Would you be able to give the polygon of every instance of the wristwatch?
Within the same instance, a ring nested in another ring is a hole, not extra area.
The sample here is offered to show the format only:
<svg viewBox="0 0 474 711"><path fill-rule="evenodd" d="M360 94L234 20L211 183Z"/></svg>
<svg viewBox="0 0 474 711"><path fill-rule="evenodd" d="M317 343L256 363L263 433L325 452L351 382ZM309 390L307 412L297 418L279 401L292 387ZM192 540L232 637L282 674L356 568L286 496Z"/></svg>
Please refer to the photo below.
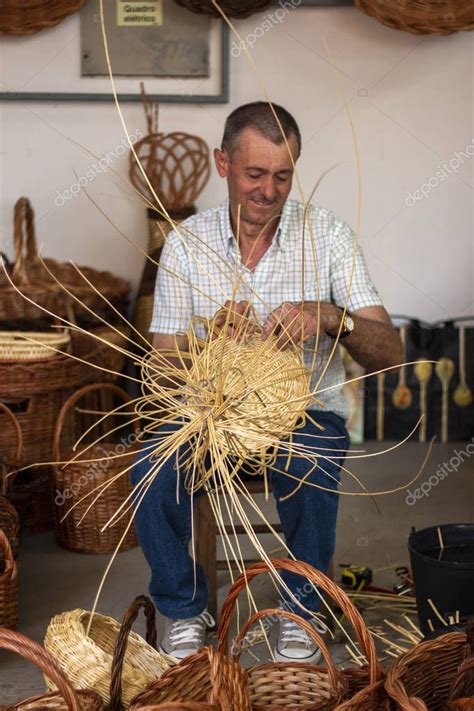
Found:
<svg viewBox="0 0 474 711"><path fill-rule="evenodd" d="M326 333L330 338L335 339L339 337L339 339L345 338L351 334L354 330L355 325L353 319L350 314L346 310L346 312L343 318L342 328L339 334L332 334L326 331Z"/></svg>

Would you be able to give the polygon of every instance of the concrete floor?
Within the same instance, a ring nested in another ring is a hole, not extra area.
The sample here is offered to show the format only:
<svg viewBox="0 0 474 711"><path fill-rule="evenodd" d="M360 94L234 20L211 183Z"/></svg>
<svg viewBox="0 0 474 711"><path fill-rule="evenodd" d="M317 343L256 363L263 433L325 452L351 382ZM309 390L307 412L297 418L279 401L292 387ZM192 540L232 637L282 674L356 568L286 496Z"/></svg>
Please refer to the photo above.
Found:
<svg viewBox="0 0 474 711"><path fill-rule="evenodd" d="M337 549L335 561L337 578L337 567L340 562L369 565L375 572L374 584L391 586L398 582L390 566L408 563L407 541L411 526L418 528L452 522L474 522L474 459L465 453L465 443L435 444L427 464L415 486L427 481L445 461L449 463L456 451L464 452L462 464L413 506L406 503L407 492L405 488L398 493L377 497L380 514L370 498L341 496ZM53 614L79 607L90 609L98 584L109 556L82 555L63 550L55 542L53 531L22 538L19 559L20 610L19 631L41 642L48 623ZM389 453L380 456L353 460L350 469L359 474L369 491L380 491L405 485L417 472L427 451L427 445L408 443ZM125 609L135 596L147 592L148 570L141 551L137 549L120 554L113 567L100 599L99 612L121 619ZM44 688L42 676L31 664L9 653L0 652L0 705L41 692ZM263 581L255 588L259 607L276 603L276 593L268 582ZM229 578L222 572L220 579L220 600L224 597ZM381 446L370 443L363 446L369 454L381 450ZM268 518L274 520L273 503L268 503ZM276 541L268 540L268 550L276 549ZM347 479L343 488L354 491Z"/></svg>

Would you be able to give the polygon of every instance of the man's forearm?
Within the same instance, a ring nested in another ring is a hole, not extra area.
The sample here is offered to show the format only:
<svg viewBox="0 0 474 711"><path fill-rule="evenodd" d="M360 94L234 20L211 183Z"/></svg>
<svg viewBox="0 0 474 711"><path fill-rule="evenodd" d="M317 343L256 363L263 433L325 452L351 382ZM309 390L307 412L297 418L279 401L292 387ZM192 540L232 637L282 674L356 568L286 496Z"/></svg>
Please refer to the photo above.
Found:
<svg viewBox="0 0 474 711"><path fill-rule="evenodd" d="M354 329L352 333L340 341L354 359L369 372L375 371L393 366L400 366L404 359L403 347L399 336L392 324L382 322L359 316L351 313L354 323ZM329 331L336 334L343 312L335 306L335 327Z"/></svg>

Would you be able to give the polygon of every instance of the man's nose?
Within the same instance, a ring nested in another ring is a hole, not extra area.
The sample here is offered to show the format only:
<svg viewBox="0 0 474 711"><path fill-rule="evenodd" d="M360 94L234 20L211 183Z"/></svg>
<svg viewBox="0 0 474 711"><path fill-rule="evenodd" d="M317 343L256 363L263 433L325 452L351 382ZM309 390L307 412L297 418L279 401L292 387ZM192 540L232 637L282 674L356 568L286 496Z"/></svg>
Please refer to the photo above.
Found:
<svg viewBox="0 0 474 711"><path fill-rule="evenodd" d="M273 200L276 196L276 189L272 176L265 176L260 183L259 187L262 194L266 200Z"/></svg>

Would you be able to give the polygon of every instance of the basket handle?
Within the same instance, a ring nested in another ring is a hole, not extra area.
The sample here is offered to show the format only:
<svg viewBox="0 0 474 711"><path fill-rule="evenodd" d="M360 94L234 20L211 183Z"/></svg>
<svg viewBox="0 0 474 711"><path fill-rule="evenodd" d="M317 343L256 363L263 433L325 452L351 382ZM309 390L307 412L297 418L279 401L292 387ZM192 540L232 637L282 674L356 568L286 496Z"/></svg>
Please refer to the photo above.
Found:
<svg viewBox="0 0 474 711"><path fill-rule="evenodd" d="M370 683L373 684L382 678L383 673L379 663L373 639L360 613L350 600L346 593L325 575L307 563L288 559L271 559L271 563L276 570L286 570L301 575L324 591L336 602L352 624L363 652L368 662ZM252 566L238 576L229 591L222 608L218 631L219 645L219 651L223 653L227 651L231 619L238 596L257 575L269 571L268 563L262 561Z"/></svg>
<svg viewBox="0 0 474 711"><path fill-rule="evenodd" d="M55 684L66 703L69 711L80 711L81 708L75 691L69 682L67 678L52 655L39 644L20 633L4 628L0 628L0 648L2 648L16 653L32 662L45 673L50 680Z"/></svg>
<svg viewBox="0 0 474 711"><path fill-rule="evenodd" d="M238 661L243 650L242 643L249 629L258 621L262 618L270 616L275 616L284 617L292 620L300 625L320 648L324 659L327 665L328 675L332 691L337 692L337 684L338 680L337 673L332 657L326 644L320 635L310 623L296 614L280 608L272 608L259 611L253 614L243 625L232 645L231 654ZM232 649L235 645L236 650Z"/></svg>
<svg viewBox="0 0 474 711"><path fill-rule="evenodd" d="M11 579L15 579L17 574L17 565L13 555L10 543L4 531L0 527L0 548L3 552L4 562L4 570L3 574L10 573Z"/></svg>
<svg viewBox="0 0 474 711"><path fill-rule="evenodd" d="M123 708L121 699L122 693L122 673L124 658L127 646L129 634L133 624L137 618L140 611L143 608L146 620L146 642L155 649L157 640L156 621L156 615L154 605L148 597L143 595L136 597L125 613L122 622L115 644L112 664L109 711L122 711Z"/></svg>
<svg viewBox="0 0 474 711"><path fill-rule="evenodd" d="M110 383L96 383L86 385L75 392L65 401L59 413L55 428L53 439L53 459L60 462L60 440L62 429L66 415L70 407L76 403L80 398L89 393L97 390L106 389L114 393L125 402L130 402L131 398L123 389ZM138 420L133 423L133 429L137 435L140 430ZM133 415L134 410L132 409Z"/></svg>
<svg viewBox="0 0 474 711"><path fill-rule="evenodd" d="M34 222L34 212L31 206L29 199L25 197L21 197L16 203L14 209L14 229L13 233L14 253L14 262L12 274L12 280L20 284L27 284L29 280L27 272L27 267L30 262L34 261L37 255L37 251ZM25 232L26 234L26 245L25 242Z"/></svg>
<svg viewBox="0 0 474 711"><path fill-rule="evenodd" d="M14 462L16 464L20 462L22 458L23 448L23 437L21 428L18 419L11 409L4 403L0 402L0 411L7 415L11 422L15 431L17 444ZM6 469L2 477L1 486L1 493L5 496L7 495L9 474Z"/></svg>

